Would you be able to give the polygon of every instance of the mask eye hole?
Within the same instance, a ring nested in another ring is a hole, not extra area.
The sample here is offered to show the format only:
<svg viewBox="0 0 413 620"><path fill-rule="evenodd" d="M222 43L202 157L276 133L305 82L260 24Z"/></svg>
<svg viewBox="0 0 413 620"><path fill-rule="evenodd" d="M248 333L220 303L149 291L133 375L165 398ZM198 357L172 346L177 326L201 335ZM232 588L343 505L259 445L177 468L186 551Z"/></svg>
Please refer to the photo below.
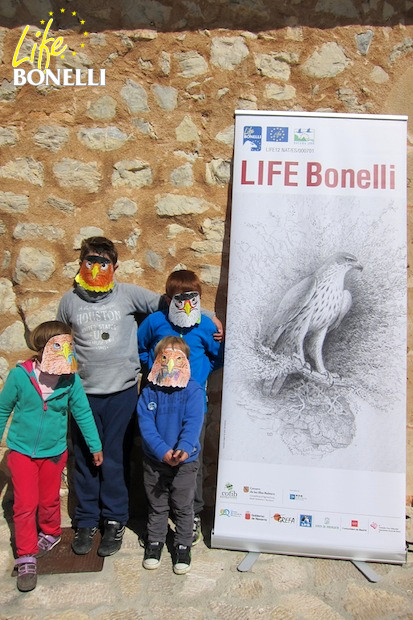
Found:
<svg viewBox="0 0 413 620"><path fill-rule="evenodd" d="M101 271L105 271L108 270L109 264L107 263L105 263L101 265Z"/></svg>
<svg viewBox="0 0 413 620"><path fill-rule="evenodd" d="M92 267L92 263L89 261L85 261L85 266L89 269L93 268Z"/></svg>
<svg viewBox="0 0 413 620"><path fill-rule="evenodd" d="M162 360L163 362L167 361L167 359L166 355L162 355Z"/></svg>
<svg viewBox="0 0 413 620"><path fill-rule="evenodd" d="M58 351L61 349L61 345L60 344L56 342L57 343L53 343L53 350Z"/></svg>

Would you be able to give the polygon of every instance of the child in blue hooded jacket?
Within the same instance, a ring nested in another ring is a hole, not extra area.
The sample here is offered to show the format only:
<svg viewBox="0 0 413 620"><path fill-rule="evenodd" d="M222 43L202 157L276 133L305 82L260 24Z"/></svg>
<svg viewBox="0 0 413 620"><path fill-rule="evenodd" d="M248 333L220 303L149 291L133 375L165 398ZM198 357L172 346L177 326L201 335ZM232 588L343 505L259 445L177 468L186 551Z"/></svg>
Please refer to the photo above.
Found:
<svg viewBox="0 0 413 620"><path fill-rule="evenodd" d="M167 535L169 510L173 509L176 528L174 540L174 565L173 569L176 574L184 574L190 570L191 562L191 548L193 535L194 503L200 446L199 439L204 417L204 404L203 388L190 377L189 348L185 341L175 336L169 336L160 341L155 350L155 361L148 377L149 383L143 390L139 399L137 410L144 454L143 464L145 489L149 505L147 528L148 532L143 565L147 569L157 569L160 563L161 554Z"/></svg>

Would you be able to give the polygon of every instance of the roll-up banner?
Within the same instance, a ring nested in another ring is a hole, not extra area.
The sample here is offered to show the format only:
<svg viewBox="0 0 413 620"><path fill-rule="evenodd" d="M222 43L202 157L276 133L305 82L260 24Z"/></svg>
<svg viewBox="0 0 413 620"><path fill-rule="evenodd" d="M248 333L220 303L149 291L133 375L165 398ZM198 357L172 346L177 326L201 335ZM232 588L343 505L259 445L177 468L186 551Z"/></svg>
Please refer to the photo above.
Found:
<svg viewBox="0 0 413 620"><path fill-rule="evenodd" d="M228 549L396 563L405 562L406 295L406 117L394 116L236 111L228 304L222 413L215 520L211 546Z"/></svg>

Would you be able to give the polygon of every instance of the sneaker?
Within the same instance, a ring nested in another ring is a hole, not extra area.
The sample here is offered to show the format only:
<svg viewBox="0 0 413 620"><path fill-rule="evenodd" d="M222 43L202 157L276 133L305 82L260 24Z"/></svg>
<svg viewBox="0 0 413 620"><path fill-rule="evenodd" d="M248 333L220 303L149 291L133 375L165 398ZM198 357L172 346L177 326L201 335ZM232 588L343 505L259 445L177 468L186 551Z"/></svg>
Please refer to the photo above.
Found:
<svg viewBox="0 0 413 620"><path fill-rule="evenodd" d="M61 537L57 536L47 535L40 531L38 539L38 551L35 557L39 558L45 555L61 541Z"/></svg>
<svg viewBox="0 0 413 620"><path fill-rule="evenodd" d="M147 542L145 549L144 558L142 564L145 569L151 570L156 569L160 566L161 560L161 555L164 543L158 542Z"/></svg>
<svg viewBox="0 0 413 620"><path fill-rule="evenodd" d="M189 572L191 565L191 546L179 545L175 549L175 557L173 569L174 573L180 575Z"/></svg>
<svg viewBox="0 0 413 620"><path fill-rule="evenodd" d="M17 576L17 587L19 591L23 592L27 592L32 590L36 587L37 581L37 562L35 556L22 556L16 560Z"/></svg>
<svg viewBox="0 0 413 620"><path fill-rule="evenodd" d="M120 522L113 520L105 520L104 529L104 534L98 549L98 555L104 557L112 555L118 551L121 547L125 528Z"/></svg>
<svg viewBox="0 0 413 620"><path fill-rule="evenodd" d="M199 543L202 538L201 523L201 519L199 515L195 515L194 518L193 529L193 533L192 546L197 545L195 544Z"/></svg>
<svg viewBox="0 0 413 620"><path fill-rule="evenodd" d="M86 554L91 551L94 536L97 531L97 527L79 527L76 531L74 539L72 543L72 550L78 555L82 555Z"/></svg>

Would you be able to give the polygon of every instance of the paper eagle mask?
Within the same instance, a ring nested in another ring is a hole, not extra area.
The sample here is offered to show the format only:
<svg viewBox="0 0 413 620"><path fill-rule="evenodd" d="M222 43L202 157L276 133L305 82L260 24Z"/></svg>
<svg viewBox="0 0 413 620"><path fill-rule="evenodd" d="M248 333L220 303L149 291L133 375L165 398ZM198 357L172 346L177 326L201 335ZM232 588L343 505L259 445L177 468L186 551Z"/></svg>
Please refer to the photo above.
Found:
<svg viewBox="0 0 413 620"><path fill-rule="evenodd" d="M89 291L98 292L106 292L110 290L114 287L114 267L111 261L105 257L93 255L89 255L82 261L79 272L74 279L81 287Z"/></svg>
<svg viewBox="0 0 413 620"><path fill-rule="evenodd" d="M190 364L184 352L177 348L167 347L158 353L147 379L156 385L166 387L186 387L190 378Z"/></svg>
<svg viewBox="0 0 413 620"><path fill-rule="evenodd" d="M40 364L40 371L46 373L53 375L62 375L75 373L77 369L77 363L74 355L72 337L70 334L61 334L53 337L48 340L43 350L43 354Z"/></svg>
<svg viewBox="0 0 413 620"><path fill-rule="evenodd" d="M200 322L201 318L201 307L200 296L197 291L192 291L190 292L186 292L174 295L170 303L168 317L171 323L179 327L191 327Z"/></svg>

